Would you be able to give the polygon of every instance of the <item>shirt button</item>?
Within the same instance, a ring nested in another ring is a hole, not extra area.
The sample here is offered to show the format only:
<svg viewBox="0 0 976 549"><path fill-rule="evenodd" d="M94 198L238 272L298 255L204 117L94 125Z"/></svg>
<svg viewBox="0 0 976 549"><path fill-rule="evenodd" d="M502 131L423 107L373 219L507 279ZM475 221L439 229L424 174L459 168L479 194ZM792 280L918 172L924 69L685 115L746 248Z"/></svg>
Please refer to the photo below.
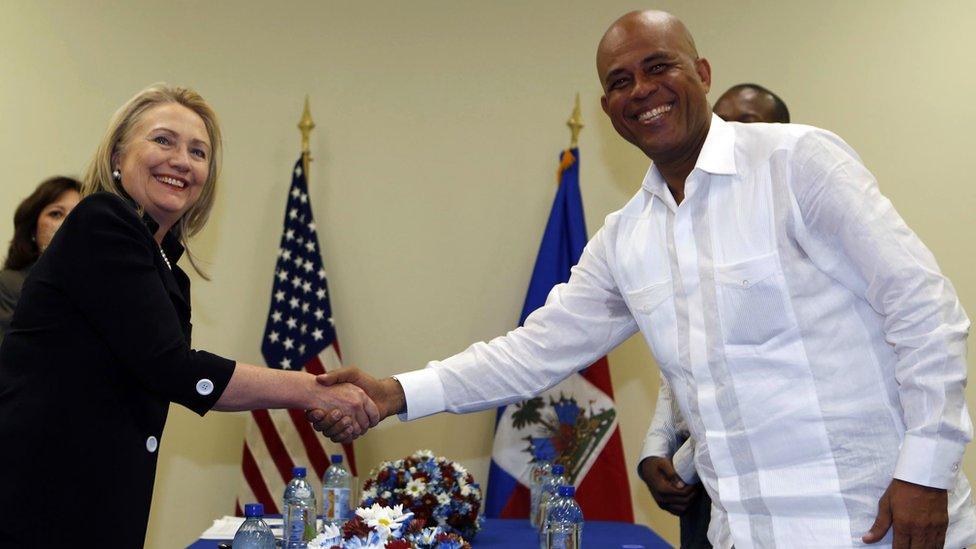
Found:
<svg viewBox="0 0 976 549"><path fill-rule="evenodd" d="M158 439L154 436L149 436L146 442L146 448L148 452L153 453L157 450L158 446Z"/></svg>
<svg viewBox="0 0 976 549"><path fill-rule="evenodd" d="M742 286L747 288L749 285L749 280L745 279L741 281L741 284Z"/></svg>
<svg viewBox="0 0 976 549"><path fill-rule="evenodd" d="M953 472L957 472L959 469L959 463L957 462L952 464L951 469Z"/></svg>
<svg viewBox="0 0 976 549"><path fill-rule="evenodd" d="M211 380L205 378L198 381L196 385L196 391L201 395L205 396L211 394L213 390L213 384Z"/></svg>

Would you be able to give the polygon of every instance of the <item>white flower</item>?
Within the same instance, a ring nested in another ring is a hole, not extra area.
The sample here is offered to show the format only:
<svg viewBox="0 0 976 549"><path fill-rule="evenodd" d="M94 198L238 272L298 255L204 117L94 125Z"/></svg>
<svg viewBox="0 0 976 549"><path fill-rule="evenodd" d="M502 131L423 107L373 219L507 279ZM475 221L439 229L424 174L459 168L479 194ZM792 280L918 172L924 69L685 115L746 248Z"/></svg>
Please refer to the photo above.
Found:
<svg viewBox="0 0 976 549"><path fill-rule="evenodd" d="M427 449L422 450L418 450L414 455L415 458L425 458L432 459L434 456L433 452Z"/></svg>
<svg viewBox="0 0 976 549"><path fill-rule="evenodd" d="M426 488L426 484L423 480L419 479L413 479L408 482L404 490L407 494L415 498L418 498L424 495Z"/></svg>
<svg viewBox="0 0 976 549"><path fill-rule="evenodd" d="M322 533L315 537L309 544L309 548L331 548L332 546L341 544L341 531L337 525L324 524Z"/></svg>
<svg viewBox="0 0 976 549"><path fill-rule="evenodd" d="M368 489L364 490L362 496L364 498L376 498L377 494L376 488L377 487L373 486Z"/></svg>
<svg viewBox="0 0 976 549"><path fill-rule="evenodd" d="M473 490L469 485L465 483L466 484L460 484L460 493L462 497L466 497L470 495L473 491Z"/></svg>
<svg viewBox="0 0 976 549"><path fill-rule="evenodd" d="M416 472L416 467L412 466L409 468L409 472L412 474L415 474Z"/></svg>
<svg viewBox="0 0 976 549"><path fill-rule="evenodd" d="M391 491L385 490L381 495L382 498L387 500L391 499L392 495Z"/></svg>
<svg viewBox="0 0 976 549"><path fill-rule="evenodd" d="M423 529L420 534L420 542L424 544L434 544L436 540L436 536L443 531L438 527L429 527Z"/></svg>
<svg viewBox="0 0 976 549"><path fill-rule="evenodd" d="M467 474L467 470L462 466L455 462L456 463L452 463L452 465L455 470L456 471L462 475L466 475Z"/></svg>
<svg viewBox="0 0 976 549"><path fill-rule="evenodd" d="M441 493L437 495L437 497L438 503L441 505L445 505L449 504L451 500L450 496L446 493Z"/></svg>
<svg viewBox="0 0 976 549"><path fill-rule="evenodd" d="M373 504L370 508L357 508L356 513L366 524L374 529L384 541L400 529L403 523L410 520L414 514L410 513L403 514L402 505L397 505L392 508L381 506L377 504Z"/></svg>

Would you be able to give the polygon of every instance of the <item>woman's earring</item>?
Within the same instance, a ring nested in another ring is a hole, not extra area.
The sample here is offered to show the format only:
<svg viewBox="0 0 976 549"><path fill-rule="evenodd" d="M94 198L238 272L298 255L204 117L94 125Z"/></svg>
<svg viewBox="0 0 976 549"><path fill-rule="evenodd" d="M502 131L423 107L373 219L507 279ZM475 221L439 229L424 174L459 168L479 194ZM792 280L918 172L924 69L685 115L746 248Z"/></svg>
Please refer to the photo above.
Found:
<svg viewBox="0 0 976 549"><path fill-rule="evenodd" d="M112 171L112 176L115 181L121 181L121 173L119 169L116 169Z"/></svg>

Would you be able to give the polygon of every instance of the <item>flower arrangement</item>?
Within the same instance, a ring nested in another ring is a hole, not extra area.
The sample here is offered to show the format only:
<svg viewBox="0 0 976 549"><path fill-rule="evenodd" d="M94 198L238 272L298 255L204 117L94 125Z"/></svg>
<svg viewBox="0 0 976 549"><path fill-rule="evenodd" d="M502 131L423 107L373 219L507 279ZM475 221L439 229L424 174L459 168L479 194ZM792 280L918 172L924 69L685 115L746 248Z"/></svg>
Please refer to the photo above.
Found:
<svg viewBox="0 0 976 549"><path fill-rule="evenodd" d="M381 506L400 505L426 525L436 525L445 532L458 534L466 539L472 539L480 529L479 514L482 497L480 490L473 485L474 479L462 466L443 457L436 457L428 450L419 450L412 455L396 461L381 463L378 468L370 473L370 478L363 484L362 507L377 504Z"/></svg>
<svg viewBox="0 0 976 549"><path fill-rule="evenodd" d="M373 504L373 506L356 509L356 516L344 524L341 530L335 525L326 525L322 533L308 544L310 549L472 549L462 537L455 533L446 532L439 527L426 527L423 519L414 518L413 512L404 513L400 504L391 508Z"/></svg>

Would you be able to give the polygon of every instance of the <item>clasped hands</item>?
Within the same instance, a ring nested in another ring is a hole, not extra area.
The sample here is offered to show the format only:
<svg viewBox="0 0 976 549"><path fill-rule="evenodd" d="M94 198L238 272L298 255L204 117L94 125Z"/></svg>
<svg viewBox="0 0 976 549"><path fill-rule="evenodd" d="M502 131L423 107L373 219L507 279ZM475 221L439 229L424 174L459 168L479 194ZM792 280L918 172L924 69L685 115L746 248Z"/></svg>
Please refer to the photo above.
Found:
<svg viewBox="0 0 976 549"><path fill-rule="evenodd" d="M313 424L314 429L323 433L336 443L350 442L366 433L369 428L373 427L388 416L402 411L405 407L405 398L399 383L393 378L377 379L354 367L344 367L315 377L316 383L327 396L321 399L322 407L306 409L306 419Z"/></svg>

